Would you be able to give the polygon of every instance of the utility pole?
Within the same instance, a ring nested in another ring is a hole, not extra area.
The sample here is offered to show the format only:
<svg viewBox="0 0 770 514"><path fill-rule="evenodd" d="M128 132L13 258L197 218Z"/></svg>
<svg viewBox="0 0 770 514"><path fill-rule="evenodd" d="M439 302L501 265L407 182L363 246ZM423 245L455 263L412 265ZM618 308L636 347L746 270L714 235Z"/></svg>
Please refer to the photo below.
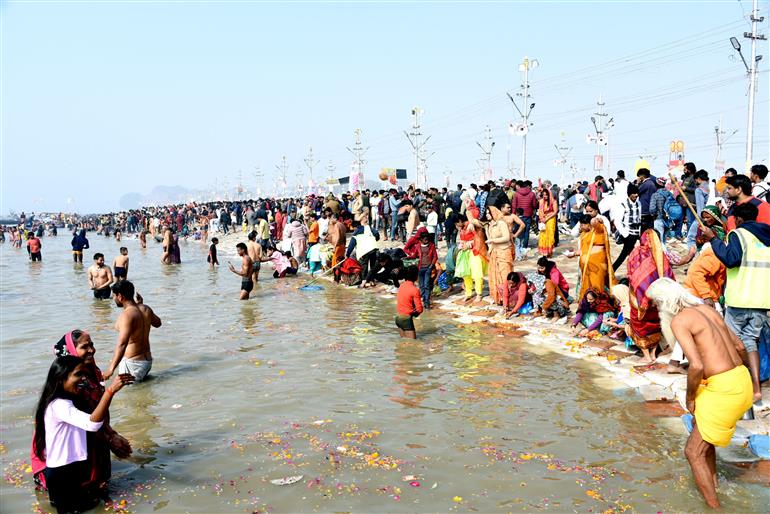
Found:
<svg viewBox="0 0 770 514"><path fill-rule="evenodd" d="M573 148L571 147L567 147L565 141L565 134L563 131L561 134L561 141L560 146L554 145L555 148L559 156L559 159L554 160L554 166L561 166L560 185L563 185L565 180L566 174L566 170L567 158Z"/></svg>
<svg viewBox="0 0 770 514"><path fill-rule="evenodd" d="M477 144L481 150L481 158L477 162L481 171L481 182L484 183L492 179L491 154L495 144L492 137L491 129L488 124L485 129L485 133L484 144L477 141Z"/></svg>
<svg viewBox="0 0 770 514"><path fill-rule="evenodd" d="M282 158L281 164L274 167L279 171L280 177L280 181L278 185L281 189L283 198L286 196L287 188L287 177L288 165L286 156L284 155Z"/></svg>
<svg viewBox="0 0 770 514"><path fill-rule="evenodd" d="M336 170L336 166L331 159L326 167L328 175L328 180L327 185L329 189L329 192L332 192L333 188L333 184L331 182L334 178L334 174Z"/></svg>
<svg viewBox="0 0 770 514"><path fill-rule="evenodd" d="M238 180L237 190L238 196L238 200L242 200L243 189L242 176L242 172L240 169L237 176Z"/></svg>
<svg viewBox="0 0 770 514"><path fill-rule="evenodd" d="M604 108L605 104L600 96L597 102L598 111L590 118L595 130L595 135L588 134L586 139L589 144L596 144L596 153L594 159L594 171L601 172L605 169L609 170L609 153L608 136L607 132L614 126L614 118L610 118L605 127L604 120L609 114L604 112ZM598 116L598 125L596 118Z"/></svg>
<svg viewBox="0 0 770 514"><path fill-rule="evenodd" d="M256 181L256 197L261 199L262 191L262 184L263 174L259 166L254 166L255 171L253 175Z"/></svg>
<svg viewBox="0 0 770 514"><path fill-rule="evenodd" d="M523 105L523 110L519 108L512 96L508 94L509 98L518 112L521 118L521 123L513 127L513 132L522 138L522 154L521 173L522 179L526 177L527 138L529 128L532 124L528 121L531 111L534 107L536 103L530 103L529 85L528 80L529 70L539 67L539 61L535 59L530 60L526 55L523 61L519 66L518 70L524 73L524 78L521 86L522 92L516 95L522 97Z"/></svg>
<svg viewBox="0 0 770 514"><path fill-rule="evenodd" d="M304 176L302 165L298 164L297 167L296 175L297 185L297 189L299 196L303 196L302 195L304 191L303 180L303 174Z"/></svg>
<svg viewBox="0 0 770 514"><path fill-rule="evenodd" d="M723 146L728 139L738 132L737 129L732 131L727 137L724 137L726 132L722 127L722 119L720 116L719 125L715 125L716 147L716 153L714 170L718 172L723 172L725 169L725 163L722 157Z"/></svg>
<svg viewBox="0 0 770 514"><path fill-rule="evenodd" d="M418 107L414 107L411 111L413 121L410 133L404 132L412 147L415 160L415 166L416 184L417 188L424 189L427 185L427 159L424 148L425 145L431 136L427 136L424 140L419 120L420 115L424 114L424 110Z"/></svg>
<svg viewBox="0 0 770 514"><path fill-rule="evenodd" d="M449 166L445 166L444 174L445 180L445 185L449 190L450 188L450 178L452 174L452 172Z"/></svg>
<svg viewBox="0 0 770 514"><path fill-rule="evenodd" d="M347 147L347 150L356 157L353 162L351 176L350 185L351 191L357 189L364 189L364 178L363 169L366 162L363 158L364 154L368 151L369 147L363 148L361 140L361 129L356 128L354 132L355 138L355 143L353 148Z"/></svg>
<svg viewBox="0 0 770 514"><path fill-rule="evenodd" d="M757 85L757 71L758 63L762 56L757 56L756 45L757 40L766 40L766 36L757 33L757 23L764 21L764 17L759 17L758 0L753 0L753 6L752 13L750 18L752 23L752 33L744 33L744 38L751 38L751 68L749 71L749 99L747 129L746 160L746 171L753 165L753 134L754 116L755 96Z"/></svg>
<svg viewBox="0 0 770 514"><path fill-rule="evenodd" d="M315 166L320 163L320 160L315 160L314 157L312 146L308 149L308 153L304 160L309 172L309 178L308 185L311 192L315 187L316 185L314 181L313 171Z"/></svg>

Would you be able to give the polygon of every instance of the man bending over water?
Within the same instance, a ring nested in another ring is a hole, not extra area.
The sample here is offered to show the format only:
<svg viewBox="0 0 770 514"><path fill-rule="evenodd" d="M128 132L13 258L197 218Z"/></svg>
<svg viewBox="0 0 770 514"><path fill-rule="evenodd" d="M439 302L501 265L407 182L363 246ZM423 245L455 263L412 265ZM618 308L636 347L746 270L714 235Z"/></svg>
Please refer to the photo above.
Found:
<svg viewBox="0 0 770 514"><path fill-rule="evenodd" d="M654 282L645 294L656 303L662 319L667 316L674 316L670 324L674 336L681 346L689 362L686 399L687 408L694 416L693 428L685 446L685 454L690 464L696 484L708 505L714 509L720 506L716 491L717 483L715 446L727 447L736 428L736 423L751 406L753 401L753 389L748 367L748 356L743 344L728 327L714 308L703 304L680 285L668 278L661 278Z"/></svg>
<svg viewBox="0 0 770 514"><path fill-rule="evenodd" d="M137 296L140 302L139 306L134 300L134 286L129 280L122 280L112 286L116 305L124 309L117 321L116 326L118 337L114 354L107 371L103 375L106 381L117 370L119 374L129 373L134 377L136 382L142 381L152 368L152 357L149 338L151 327L161 327L161 321L148 306L144 305L141 296Z"/></svg>

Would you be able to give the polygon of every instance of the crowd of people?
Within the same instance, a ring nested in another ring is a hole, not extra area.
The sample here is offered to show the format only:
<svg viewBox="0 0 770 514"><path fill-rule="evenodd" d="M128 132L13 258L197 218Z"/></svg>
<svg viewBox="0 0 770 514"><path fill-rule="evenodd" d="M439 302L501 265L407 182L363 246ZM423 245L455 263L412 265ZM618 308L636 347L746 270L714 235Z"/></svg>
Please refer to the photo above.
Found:
<svg viewBox="0 0 770 514"><path fill-rule="evenodd" d="M570 327L579 337L611 337L638 351L651 366L662 352L671 353L667 371L687 374L687 405L697 419L685 451L698 486L709 505L717 506L714 447L727 445L738 418L762 399L760 381L769 377L770 371L761 365L760 352L767 350L770 302L766 284L770 278L770 194L766 165L754 165L747 176L730 169L718 178L688 162L677 172L656 177L640 164L629 181L622 169L612 178L578 182L562 188L547 181L509 180L455 188L399 188L283 199L270 198L150 207L72 221L72 257L79 264L88 245L87 230L119 240L125 234L136 237L144 249L148 235L162 245L162 265L181 264L180 238L210 245L206 262L213 270L219 265L218 240L234 232L241 266L227 265L241 280L239 299L248 300L265 263L278 280L306 271L312 276L331 273L337 283L364 288L380 286L397 295L395 323L402 337L417 338L415 319L432 307L436 295L448 296L460 289L469 306L491 301L505 317L543 316ZM82 482L103 486L105 474L96 461L105 461L105 450L92 450L92 435L120 458L130 451L128 443L108 427L109 398L127 383L144 378L152 366L148 332L161 322L128 282L129 251L123 246L110 268L100 252L86 274L95 299L113 298L122 309L116 350L105 374L95 366L89 335L76 329L60 340L36 414L33 460L47 461L43 475L59 511L72 508L74 476L91 478ZM12 242L26 238L30 261L41 261L41 225L13 227ZM561 246L565 259L577 259L577 281L569 284L554 255ZM537 258L536 270L525 273L515 270L518 261ZM114 374L116 378L108 388L97 385ZM536 245L530 249L530 235L536 236Z"/></svg>

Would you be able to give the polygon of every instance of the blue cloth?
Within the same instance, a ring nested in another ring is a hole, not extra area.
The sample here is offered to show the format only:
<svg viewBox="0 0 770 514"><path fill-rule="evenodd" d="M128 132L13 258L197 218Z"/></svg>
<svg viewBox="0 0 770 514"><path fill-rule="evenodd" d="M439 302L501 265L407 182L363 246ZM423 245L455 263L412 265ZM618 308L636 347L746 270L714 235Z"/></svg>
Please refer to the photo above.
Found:
<svg viewBox="0 0 770 514"><path fill-rule="evenodd" d="M711 245L716 257L728 268L733 268L739 266L742 260L743 252L738 236L731 231L727 237L727 245L718 238L711 239ZM770 246L770 225L753 221L746 221L739 227L750 232L767 246Z"/></svg>
<svg viewBox="0 0 770 514"><path fill-rule="evenodd" d="M748 445L750 450L758 457L764 460L770 460L770 436L763 434L754 434L749 437Z"/></svg>

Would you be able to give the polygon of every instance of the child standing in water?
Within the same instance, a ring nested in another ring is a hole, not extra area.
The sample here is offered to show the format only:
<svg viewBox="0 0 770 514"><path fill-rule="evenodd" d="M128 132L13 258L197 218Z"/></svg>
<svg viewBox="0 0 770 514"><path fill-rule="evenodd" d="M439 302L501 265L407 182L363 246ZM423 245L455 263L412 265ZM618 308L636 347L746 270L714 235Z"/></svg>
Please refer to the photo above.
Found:
<svg viewBox="0 0 770 514"><path fill-rule="evenodd" d="M218 243L218 238L212 238L208 256L206 261L210 263L210 268L213 269L215 265L219 265L217 257L217 251L216 246Z"/></svg>
<svg viewBox="0 0 770 514"><path fill-rule="evenodd" d="M120 255L115 258L113 263L114 275L116 281L125 280L127 279L128 268L129 266L129 261L128 252L126 247L120 247Z"/></svg>
<svg viewBox="0 0 770 514"><path fill-rule="evenodd" d="M414 266L410 266L404 269L404 281L399 287L397 295L397 314L395 318L395 324L399 329L401 337L406 338L416 339L416 331L413 318L419 316L423 311L423 307L420 296L420 292L414 283L418 277L418 269Z"/></svg>
<svg viewBox="0 0 770 514"><path fill-rule="evenodd" d="M56 359L51 366L35 413L35 431L33 444L35 455L47 464L44 472L50 500L59 513L79 512L92 508L97 502L90 492L81 487L90 474L87 464L88 451L86 441L86 432L97 432L102 426L113 396L125 385L134 382L130 374L118 374L104 392L99 403L90 415L73 405L84 392L86 385L82 358L67 355Z"/></svg>
<svg viewBox="0 0 770 514"><path fill-rule="evenodd" d="M422 303L424 308L430 309L430 300L433 285L431 279L432 272L435 265L438 260L438 257L435 245L433 241L433 235L428 232L423 232L420 236L420 243L418 249L419 283L419 287Z"/></svg>

